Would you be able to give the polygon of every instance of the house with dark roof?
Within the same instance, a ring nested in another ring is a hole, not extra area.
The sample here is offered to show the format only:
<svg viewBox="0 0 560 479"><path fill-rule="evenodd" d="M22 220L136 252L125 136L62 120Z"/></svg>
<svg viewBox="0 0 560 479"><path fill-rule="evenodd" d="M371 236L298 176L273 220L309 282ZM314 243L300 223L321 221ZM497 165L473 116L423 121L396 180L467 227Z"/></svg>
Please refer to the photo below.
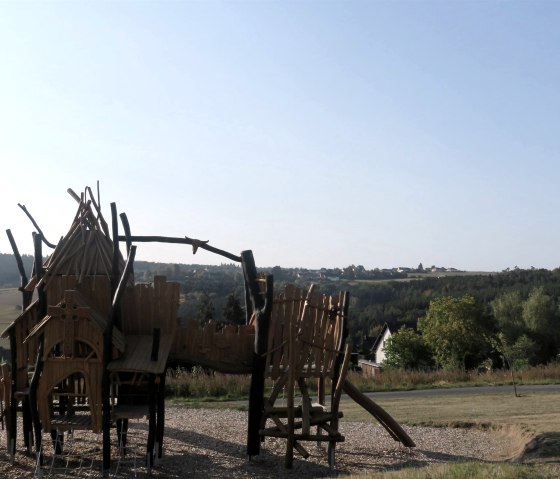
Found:
<svg viewBox="0 0 560 479"><path fill-rule="evenodd" d="M374 344L372 348L374 362L380 366L385 359L385 348L388 340L392 334L389 327L387 323L385 323L381 331L377 337Z"/></svg>
<svg viewBox="0 0 560 479"><path fill-rule="evenodd" d="M387 323L385 323L381 331L375 340L371 349L372 360L359 360L358 364L362 371L363 375L371 377L378 375L382 368L382 364L385 359L385 347L389 338L391 337L391 332Z"/></svg>

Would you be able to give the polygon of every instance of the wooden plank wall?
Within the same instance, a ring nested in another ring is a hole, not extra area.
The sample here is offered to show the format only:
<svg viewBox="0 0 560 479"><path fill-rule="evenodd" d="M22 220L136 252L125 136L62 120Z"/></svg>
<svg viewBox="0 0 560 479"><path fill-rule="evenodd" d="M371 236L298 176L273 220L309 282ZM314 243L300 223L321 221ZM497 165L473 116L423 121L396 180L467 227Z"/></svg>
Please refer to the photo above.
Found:
<svg viewBox="0 0 560 479"><path fill-rule="evenodd" d="M337 297L325 295L313 292L309 294L304 290L288 283L284 291L275 295L270 326L266 370L269 377L277 380L287 369L289 365L290 354L295 355L293 359L299 375L310 377L332 377L337 352L336 347L342 333L342 293ZM290 335L293 336L292 346L294 350L290 351ZM306 298L309 302L305 308Z"/></svg>
<svg viewBox="0 0 560 479"><path fill-rule="evenodd" d="M78 276L72 275L66 275L62 276L47 276L45 289L48 305L57 305L64 297L65 290L76 290L82 293L88 299L88 303L96 310L108 316L111 312L111 305L112 301L111 292L111 282L109 277L105 275L89 276L84 276L80 282Z"/></svg>
<svg viewBox="0 0 560 479"><path fill-rule="evenodd" d="M272 311L271 319L271 323L269 327L268 348L266 367L267 374L273 379L279 378L287 368L289 359L288 354L288 348L290 333L290 323L293 323L294 328L299 327L299 323L305 302L306 292L300 288L298 288L291 284L287 284L284 291L275 295Z"/></svg>
<svg viewBox="0 0 560 479"><path fill-rule="evenodd" d="M342 296L333 297L316 293L309 294L304 290L288 283L283 292L276 294L274 300L269 331L266 370L269 377L277 380L288 369L290 356L290 333L297 337L296 348L292 353L296 355L295 361L302 376L313 377L332 377L336 353L336 346L342 333L342 317L340 311ZM250 324L246 326L226 326L219 331L216 321L210 321L202 327L197 320L188 320L176 331L176 338L170 357L171 362L203 365L222 372L239 373L250 373L254 346L254 326ZM306 298L310 301L305 309Z"/></svg>
<svg viewBox="0 0 560 479"><path fill-rule="evenodd" d="M187 320L184 326L180 327L176 333L176 339L169 359L175 363L202 365L226 373L247 374L251 372L253 355L255 330L253 326L249 325L235 326L229 324L218 330L216 321L210 321L202 327L197 320Z"/></svg>
<svg viewBox="0 0 560 479"><path fill-rule="evenodd" d="M165 276L155 276L153 284L137 284L132 288L127 289L123 298L121 323L124 334L152 334L154 328L160 328L162 334L174 334L178 326L178 315L180 284L173 282L167 282Z"/></svg>
<svg viewBox="0 0 560 479"><path fill-rule="evenodd" d="M302 318L299 332L301 341L304 345L303 354L300 360L302 374L311 377L332 377L334 372L334 365L338 351L336 349L342 333L342 296L336 297L312 293L308 300L308 305Z"/></svg>

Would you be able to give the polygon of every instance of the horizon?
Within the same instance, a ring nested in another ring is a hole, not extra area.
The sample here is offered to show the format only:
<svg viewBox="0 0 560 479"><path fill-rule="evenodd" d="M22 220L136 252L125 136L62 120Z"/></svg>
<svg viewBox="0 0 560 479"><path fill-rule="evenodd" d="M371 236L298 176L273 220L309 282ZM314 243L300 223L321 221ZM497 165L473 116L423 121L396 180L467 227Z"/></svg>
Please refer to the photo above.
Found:
<svg viewBox="0 0 560 479"><path fill-rule="evenodd" d="M362 266L365 270L369 272L377 270L382 271L394 271L402 268L409 269L411 273L417 273L418 267L421 263L417 266L407 265L394 266L383 268L375 266L368 268L361 264L355 264L334 266L309 267L278 265L280 264L270 265L256 265L258 269L271 269L277 267L284 269L306 270L310 271L333 270L342 270L351 266L358 267ZM482 274L501 273L516 270L529 270L542 269L552 271L559 267L549 268L537 268L533 267L527 268L521 268L516 265L500 271L480 270L463 270L451 265L442 265L430 264L430 266L423 266L423 269L426 274L430 273L432 268L442 269L446 272L466 273L475 274L479 273ZM147 260L135 258L135 263L140 262L155 264L175 264L179 266L222 267L228 267L233 266L241 268L242 264L225 258L219 263L179 262L168 262L157 260ZM0 251L0 254L14 256L14 252L6 252ZM22 256L28 256L33 257L33 253L21 253ZM186 245L187 249L190 246ZM48 257L48 254L43 256Z"/></svg>
<svg viewBox="0 0 560 479"><path fill-rule="evenodd" d="M257 265L315 269L362 265L367 269L433 264L467 271L498 272L512 267L555 269L560 263L560 226L555 219L560 209L560 196L556 192L560 178L559 91L560 2L348 1L342 2L253 2L231 1L185 2L0 2L0 43L4 46L0 68L0 154L5 180L0 192L0 227L12 230L21 254L32 254L31 234L35 228L16 204L24 204L52 243L66 233L78 206L66 192L67 187L79 193L99 180L102 212L110 220L110 201L127 214L133 235L190 236L235 254L252 249ZM201 250L194 257L189 246L139 244L137 260L184 264L221 264L223 258ZM0 253L12 253L6 234L0 235Z"/></svg>

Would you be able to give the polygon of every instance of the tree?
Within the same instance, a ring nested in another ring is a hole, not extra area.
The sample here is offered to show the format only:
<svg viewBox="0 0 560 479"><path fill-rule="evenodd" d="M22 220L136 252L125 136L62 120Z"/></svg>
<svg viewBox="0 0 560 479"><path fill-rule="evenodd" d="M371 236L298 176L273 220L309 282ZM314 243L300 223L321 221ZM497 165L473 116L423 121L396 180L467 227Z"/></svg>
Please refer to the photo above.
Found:
<svg viewBox="0 0 560 479"><path fill-rule="evenodd" d="M508 343L513 343L527 330L523 318L523 304L519 291L511 291L502 294L490 303L491 308L499 331L503 333Z"/></svg>
<svg viewBox="0 0 560 479"><path fill-rule="evenodd" d="M426 369L433 366L432 354L421 335L415 332L413 328L403 327L395 333L389 338L385 347L385 358L384 365L390 368L407 369Z"/></svg>
<svg viewBox="0 0 560 479"><path fill-rule="evenodd" d="M464 368L473 367L489 353L490 347L487 339L488 331L483 322L482 306L470 295L466 295L460 298L446 296L431 300L426 316L418 321L418 328L423 334L424 340L434 353L434 358L437 364L445 369Z"/></svg>
<svg viewBox="0 0 560 479"><path fill-rule="evenodd" d="M535 342L530 339L527 335L522 335L513 343L509 342L509 341L503 332L498 332L493 339L494 347L503 357L507 366L511 372L512 383L514 390L514 395L518 397L514 371L526 367L531 363L537 349Z"/></svg>
<svg viewBox="0 0 560 479"><path fill-rule="evenodd" d="M525 334L519 337L512 345L506 345L505 349L511 366L516 369L522 369L534 363L534 361L537 349L537 344Z"/></svg>
<svg viewBox="0 0 560 479"><path fill-rule="evenodd" d="M198 308L197 317L198 321L202 324L206 323L214 317L214 307L212 299L208 293L203 292L200 297L198 304Z"/></svg>
<svg viewBox="0 0 560 479"><path fill-rule="evenodd" d="M241 306L240 301L237 295L232 293L227 296L226 303L223 309L223 314L224 320L227 324L231 324L240 325L245 324L246 319L244 310Z"/></svg>
<svg viewBox="0 0 560 479"><path fill-rule="evenodd" d="M549 334L553 325L555 313L555 305L553 299L544 292L544 287L540 286L533 289L526 300L523 304L522 315L525 324L529 330L534 333L545 334Z"/></svg>
<svg viewBox="0 0 560 479"><path fill-rule="evenodd" d="M540 345L537 355L537 361L541 363L547 362L556 354L557 348L558 331L557 330L556 306L552 297L545 293L544 287L540 286L533 289L526 300L523 304L522 316L528 331L530 338Z"/></svg>

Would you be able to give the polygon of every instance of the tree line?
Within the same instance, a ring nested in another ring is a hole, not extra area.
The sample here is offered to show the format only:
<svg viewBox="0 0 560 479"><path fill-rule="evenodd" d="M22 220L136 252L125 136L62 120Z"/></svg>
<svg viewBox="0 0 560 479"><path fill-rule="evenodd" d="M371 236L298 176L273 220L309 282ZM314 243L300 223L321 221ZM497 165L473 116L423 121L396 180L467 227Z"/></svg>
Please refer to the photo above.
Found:
<svg viewBox="0 0 560 479"><path fill-rule="evenodd" d="M477 367L482 364L542 364L556 359L560 346L557 330L560 323L560 269L514 269L492 274L438 276L434 275L421 276L376 269L370 270L352 265L345 268L315 271L299 268L262 268L262 272L273 273L275 290L281 290L288 281L303 287L315 282L324 294L334 294L343 289L350 292L350 332L354 350L366 355L371 354L371 345L386 322L394 333L389 345L387 365L395 367ZM180 317L202 321L213 319L220 324L241 323L245 321L243 273L239 264L223 264L218 266L159 263L136 261L134 268L136 281L150 282L156 274L181 284ZM0 253L0 283L5 287L19 286L19 276L13 255ZM24 255L25 268L31 268L32 256Z"/></svg>
<svg viewBox="0 0 560 479"><path fill-rule="evenodd" d="M519 290L512 289L501 292L488 302L484 302L469 294L458 296L444 295L431 300L425 314L418 318L415 327L406 326L393 333L386 346L385 366L395 368L412 369L423 368L464 369L500 367L504 366L518 369L531 365L544 364L559 360L560 342L560 303L556 288L552 285L534 284L525 297Z"/></svg>

